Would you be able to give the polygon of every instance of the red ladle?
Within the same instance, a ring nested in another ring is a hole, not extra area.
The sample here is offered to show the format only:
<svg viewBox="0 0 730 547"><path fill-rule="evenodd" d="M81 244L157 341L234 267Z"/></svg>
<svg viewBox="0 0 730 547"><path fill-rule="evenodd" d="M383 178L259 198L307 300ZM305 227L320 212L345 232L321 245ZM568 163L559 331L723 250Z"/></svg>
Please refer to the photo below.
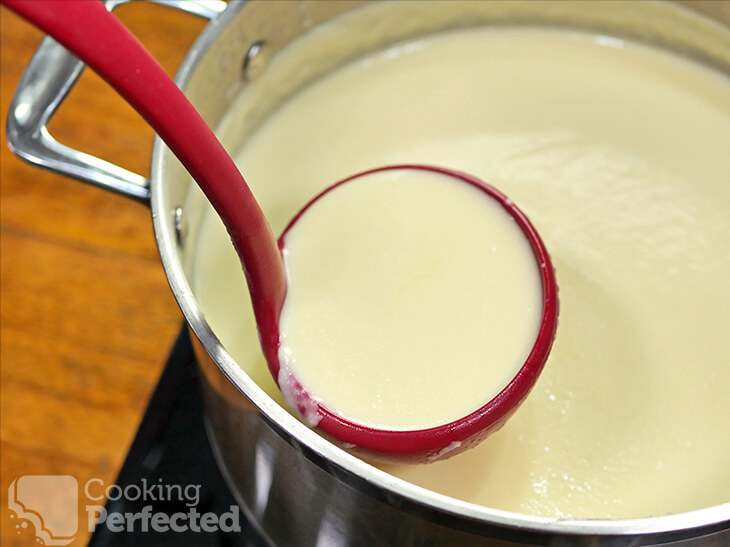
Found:
<svg viewBox="0 0 730 547"><path fill-rule="evenodd" d="M279 317L286 295L286 279L281 253L286 233L314 201L342 184L377 170L359 174L335 184L317 196L298 213L277 242L262 211L236 165L192 105L140 42L97 0L0 0L5 5L51 36L94 70L140 113L185 167L203 191L224 223L242 263L251 297L263 352L274 378L278 383L279 363ZM294 399L289 385L289 399L298 412L315 407L319 417L317 429L363 453L382 458L409 461L432 461L470 448L501 427L528 394L547 360L556 331L558 310L557 287L549 255L538 234L525 215L504 195L471 176L445 169L415 165L401 165L381 169L418 169L452 176L456 181L473 185L497 201L512 216L530 243L539 267L543 292L543 312L538 336L529 356L511 382L493 399L470 415L442 426L410 431L393 431L371 428L348 421L317 402L295 381Z"/></svg>

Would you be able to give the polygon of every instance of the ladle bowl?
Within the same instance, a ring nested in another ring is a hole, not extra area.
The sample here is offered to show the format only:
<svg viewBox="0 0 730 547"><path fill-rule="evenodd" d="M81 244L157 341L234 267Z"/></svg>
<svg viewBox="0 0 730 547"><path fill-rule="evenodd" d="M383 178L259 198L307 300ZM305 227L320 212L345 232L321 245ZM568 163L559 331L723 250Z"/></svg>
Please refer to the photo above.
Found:
<svg viewBox="0 0 730 547"><path fill-rule="evenodd" d="M311 200L294 216L279 238L279 248L283 251L286 247L286 236L296 223L319 200L345 184L382 171L415 170L444 175L454 179L455 184L467 184L483 192L501 206L515 222L529 243L538 267L542 291L542 309L539 329L530 353L511 381L494 397L478 409L464 417L436 427L410 430L388 430L369 427L348 420L311 396L295 378L281 379L279 359L267 360L270 371L283 393L287 402L305 421L316 423L316 427L331 438L364 457L380 460L417 463L434 461L455 455L474 446L501 428L525 399L537 380L548 358L556 333L559 307L557 282L548 251L537 231L524 213L506 196L493 187L468 174L441 167L416 164L402 164L373 169L348 177L327 188Z"/></svg>

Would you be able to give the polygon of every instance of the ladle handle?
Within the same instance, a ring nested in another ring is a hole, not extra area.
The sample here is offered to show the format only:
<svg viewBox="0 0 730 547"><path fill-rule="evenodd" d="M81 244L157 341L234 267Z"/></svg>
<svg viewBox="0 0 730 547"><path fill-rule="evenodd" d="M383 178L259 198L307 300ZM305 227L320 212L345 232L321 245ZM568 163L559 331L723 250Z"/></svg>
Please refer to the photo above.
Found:
<svg viewBox="0 0 730 547"><path fill-rule="evenodd" d="M207 125L184 95L144 47L101 2L85 0L0 0L5 5L47 33L82 60L117 91L154 129L194 178L224 222L243 263L264 348L277 346L271 337L278 337L277 321L286 286L279 249L267 221L235 164Z"/></svg>

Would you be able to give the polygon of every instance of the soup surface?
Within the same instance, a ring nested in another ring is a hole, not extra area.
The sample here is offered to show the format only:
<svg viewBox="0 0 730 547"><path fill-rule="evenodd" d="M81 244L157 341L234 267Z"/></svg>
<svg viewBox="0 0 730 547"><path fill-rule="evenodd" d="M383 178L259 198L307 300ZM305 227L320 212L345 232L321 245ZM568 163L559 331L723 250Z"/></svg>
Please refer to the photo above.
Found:
<svg viewBox="0 0 730 547"><path fill-rule="evenodd" d="M560 285L561 312L556 343L543 373L530 396L503 429L472 450L442 462L420 466L390 465L382 468L403 479L453 497L499 509L553 517L635 517L677 512L730 501L730 436L726 434L730 412L730 118L730 83L725 77L672 54L615 39L554 30L506 29L476 29L436 35L357 60L306 88L273 113L248 138L236 158L277 234L295 213L324 187L357 172L393 163L426 163L471 172L509 195L532 220L551 252ZM240 265L221 223L211 212L204 221L197 257L196 294L209 323L237 362L275 399L282 400L262 357Z"/></svg>
<svg viewBox="0 0 730 547"><path fill-rule="evenodd" d="M496 396L520 370L535 344L542 314L542 286L537 262L529 241L511 215L495 199L473 185L442 173L400 168L372 173L340 185L314 202L285 234L283 255L287 278L287 293L280 319L279 385L291 408L298 408L287 396L292 375L319 403L348 420L379 429L423 429L446 424L471 414ZM317 415L309 412L307 418L317 424Z"/></svg>

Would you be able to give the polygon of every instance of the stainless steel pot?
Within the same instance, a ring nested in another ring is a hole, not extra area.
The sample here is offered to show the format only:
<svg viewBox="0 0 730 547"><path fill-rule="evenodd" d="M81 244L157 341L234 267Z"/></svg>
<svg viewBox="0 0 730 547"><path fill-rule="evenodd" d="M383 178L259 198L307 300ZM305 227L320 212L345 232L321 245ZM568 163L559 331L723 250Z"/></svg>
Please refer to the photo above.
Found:
<svg viewBox="0 0 730 547"><path fill-rule="evenodd" d="M690 543L697 545L730 545L730 503L681 514L638 519L608 520L555 520L498 511L442 496L394 478L332 445L287 413L257 386L233 360L204 319L191 288L191 266L195 260L195 237L205 208L201 195L158 138L154 143L150 180L55 142L45 127L84 67L50 39L45 39L26 70L13 101L7 124L10 147L29 162L150 203L158 247L172 289L194 335L204 383L208 430L219 463L244 511L274 546L483 545L546 544L627 545ZM334 17L348 17L342 30L321 35L324 46L316 50L307 66L296 67L247 110L242 134L227 137L227 145L234 150L256 122L302 85L362 52L440 29L480 25L535 24L583 28L664 45L730 73L730 2L611 2L535 1L400 2L363 6L361 1L236 2L166 0L167 4L213 19L187 55L176 79L210 125L216 127L243 86L266 75L268 61L289 42ZM127 0L108 0L110 8Z"/></svg>

